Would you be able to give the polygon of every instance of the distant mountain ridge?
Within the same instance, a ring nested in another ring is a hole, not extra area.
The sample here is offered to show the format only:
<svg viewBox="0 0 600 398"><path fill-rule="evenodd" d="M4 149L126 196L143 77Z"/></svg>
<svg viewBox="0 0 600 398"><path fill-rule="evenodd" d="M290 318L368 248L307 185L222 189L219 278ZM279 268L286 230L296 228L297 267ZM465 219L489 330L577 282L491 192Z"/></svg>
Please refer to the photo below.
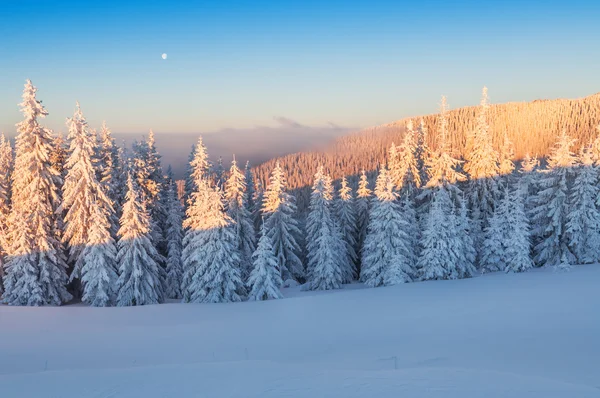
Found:
<svg viewBox="0 0 600 398"><path fill-rule="evenodd" d="M577 139L576 150L583 144L587 143L598 133L596 128L600 123L600 92L589 96L577 99L536 100L529 102L513 102L491 105L488 114L490 132L497 147L505 132L514 145L516 160L528 153L533 156L544 157L555 143L557 135L565 128L568 134ZM303 207L308 199L308 194L301 189L311 186L313 177L318 167L322 164L334 179L356 176L362 169L372 172L386 160L387 150L392 142L399 143L402 138L406 122L411 118L416 128L422 118L428 131L427 144L434 149L437 127L437 114L428 115L407 118L386 124L369 128L336 139L322 150L299 152L272 159L262 164L255 169L259 179L265 183L276 162L279 162L287 174L289 187L298 191L299 208ZM478 106L469 106L448 111L448 124L450 145L454 153L462 157L465 149L466 133L474 129Z"/></svg>

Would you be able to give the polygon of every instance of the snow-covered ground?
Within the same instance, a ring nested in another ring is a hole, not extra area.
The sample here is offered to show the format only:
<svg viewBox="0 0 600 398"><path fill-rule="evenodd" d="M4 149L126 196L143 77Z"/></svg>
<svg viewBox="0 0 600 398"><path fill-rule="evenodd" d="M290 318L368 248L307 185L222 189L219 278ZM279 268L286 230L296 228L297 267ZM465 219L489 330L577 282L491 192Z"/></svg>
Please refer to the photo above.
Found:
<svg viewBox="0 0 600 398"><path fill-rule="evenodd" d="M77 305L54 308L24 308L0 306L0 397L8 397L103 397L411 397L501 397L580 398L600 396L600 265L578 267L567 273L539 270L523 274L491 274L467 280L416 283L387 288L365 289L355 284L340 292L300 292L298 288L287 289L285 300L253 303L198 305L177 303L133 308L89 308Z"/></svg>

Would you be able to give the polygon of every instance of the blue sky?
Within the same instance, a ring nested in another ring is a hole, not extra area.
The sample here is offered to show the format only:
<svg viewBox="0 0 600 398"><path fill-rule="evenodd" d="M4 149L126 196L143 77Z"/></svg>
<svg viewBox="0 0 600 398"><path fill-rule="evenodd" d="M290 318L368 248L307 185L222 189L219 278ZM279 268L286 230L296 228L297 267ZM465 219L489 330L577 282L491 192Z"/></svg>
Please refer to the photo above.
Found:
<svg viewBox="0 0 600 398"><path fill-rule="evenodd" d="M447 95L451 108L478 103L482 85L488 85L492 102L533 100L538 98L579 97L600 91L600 26L600 6L593 1L483 1L329 1L176 1L50 1L0 1L0 130L11 133L20 116L17 106L24 81L29 77L39 89L38 94L50 112L45 124L56 130L66 130L64 119L72 114L77 99L91 124L98 127L103 119L117 132L200 132L275 124L273 117L287 117L306 125L319 126L332 122L341 126L364 127L388 122L409 116L435 112L441 94ZM162 60L161 53L168 53L168 60Z"/></svg>

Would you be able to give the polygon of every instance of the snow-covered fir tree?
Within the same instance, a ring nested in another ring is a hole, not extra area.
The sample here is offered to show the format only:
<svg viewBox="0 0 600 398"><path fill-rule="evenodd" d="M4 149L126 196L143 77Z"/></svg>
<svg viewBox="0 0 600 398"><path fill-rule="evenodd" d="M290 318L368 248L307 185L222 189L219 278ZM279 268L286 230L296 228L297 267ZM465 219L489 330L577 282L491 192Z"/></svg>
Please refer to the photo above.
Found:
<svg viewBox="0 0 600 398"><path fill-rule="evenodd" d="M419 171L419 186L421 187L426 185L428 181L428 174L426 166L427 159L430 155L430 151L427 142L427 136L428 132L423 119L421 118L419 125L417 129L417 144L415 156L416 157L417 167Z"/></svg>
<svg viewBox="0 0 600 398"><path fill-rule="evenodd" d="M571 251L577 259L579 264L595 263L600 261L600 213L598 209L600 202L598 182L599 178L598 170L594 165L590 148L583 148L580 153L579 161L580 166L573 170L576 175L570 195L570 208L567 216L566 233Z"/></svg>
<svg viewBox="0 0 600 398"><path fill-rule="evenodd" d="M515 167L513 162L514 156L514 148L512 143L508 137L508 133L506 131L503 138L502 146L501 145L498 157L499 161L499 172L501 176L508 176L513 172Z"/></svg>
<svg viewBox="0 0 600 398"><path fill-rule="evenodd" d="M350 261L341 233L334 217L332 206L333 200L333 190L331 178L325 174L321 165L315 175L308 216L306 230L308 258L308 290L323 290L340 289L345 278L352 277L345 274L344 268L349 266L345 263Z"/></svg>
<svg viewBox="0 0 600 398"><path fill-rule="evenodd" d="M461 246L457 251L459 255L459 278L466 278L471 277L475 274L476 268L477 251L473 237L472 223L464 196L460 196L457 210L454 211L458 213L456 217Z"/></svg>
<svg viewBox="0 0 600 398"><path fill-rule="evenodd" d="M469 174L468 202L471 209L473 238L475 244L478 248L483 237L481 231L488 227L494 209L495 197L498 191L497 182L497 177L499 173L499 165L498 154L494 149L487 119L487 113L489 108L487 88L483 87L482 98L479 108L476 127L467 138L467 150L465 150L465 171Z"/></svg>
<svg viewBox="0 0 600 398"><path fill-rule="evenodd" d="M297 221L294 217L296 210L294 198L287 190L287 183L283 170L277 162L272 172L268 188L264 193L262 212L265 221L265 228L273 243L275 253L278 259L278 263L284 282L289 279L293 279L298 281L304 279L304 271L302 263L298 256L300 252L300 247L297 240L301 233Z"/></svg>
<svg viewBox="0 0 600 398"><path fill-rule="evenodd" d="M8 141L3 134L0 137L0 298L3 292L3 285L2 281L4 270L4 263L5 257L9 248L9 238L8 233L10 209L10 181L12 169L13 154L9 139Z"/></svg>
<svg viewBox="0 0 600 398"><path fill-rule="evenodd" d="M166 260L167 286L166 297L174 299L182 299L182 294L183 266L182 261L182 248L183 230L182 226L183 216L183 211L181 203L177 196L176 187L169 168L169 178L167 194L167 211L168 215L166 220L167 254Z"/></svg>
<svg viewBox="0 0 600 398"><path fill-rule="evenodd" d="M115 237L119 227L119 219L120 211L116 211L119 206L119 198L118 191L123 188L126 184L120 185L122 181L118 176L121 167L119 156L119 149L116 145L111 132L104 121L98 139L97 152L98 164L96 168L97 172L97 176L113 206L114 210L111 214L110 222L112 236Z"/></svg>
<svg viewBox="0 0 600 398"><path fill-rule="evenodd" d="M255 201L256 191L254 174L250 166L249 160L245 165L244 175L246 188L246 201L245 205L250 214L252 215L256 212L257 205ZM260 209L260 204L258 206Z"/></svg>
<svg viewBox="0 0 600 398"><path fill-rule="evenodd" d="M362 265L360 278L367 286L374 287L411 282L414 272L412 265L414 257L411 239L408 235L409 225L396 200L397 196L394 190L394 184L386 168L382 167L378 176L375 193L376 198L373 202L369 218L368 230L362 254Z"/></svg>
<svg viewBox="0 0 600 398"><path fill-rule="evenodd" d="M509 240L505 254L506 256L506 272L523 272L531 269L534 265L531 255L530 227L528 218L525 207L525 198L522 188L518 186L513 190L509 192L512 196L509 206L510 224L507 236Z"/></svg>
<svg viewBox="0 0 600 398"><path fill-rule="evenodd" d="M411 120L406 123L405 132L401 145L396 148L397 152L397 170L395 175L391 175L393 183L398 191L406 190L412 195L415 190L421 186L421 177L419 167L419 160L417 157L419 154L418 143L418 139Z"/></svg>
<svg viewBox="0 0 600 398"><path fill-rule="evenodd" d="M61 209L65 211L63 240L69 249L69 263L72 267L71 280L80 277L83 264L83 252L86 246L90 244L90 239L89 235L94 221L93 208L96 204L101 207L101 211L109 218L114 211L111 200L107 196L106 191L96 177L93 161L97 142L95 134L91 133L78 103L73 118L68 119L69 134L68 138L70 142L67 160L65 164L66 175L63 187L63 193Z"/></svg>
<svg viewBox="0 0 600 398"><path fill-rule="evenodd" d="M237 247L240 257L240 265L242 280L247 280L253 267L252 262L252 258L256 245L256 240L255 231L251 214L248 210L247 205L247 194L245 177L237 166L237 163L234 157L230 170L229 177L225 183L225 197L227 213L234 223L232 227L235 233L237 243Z"/></svg>
<svg viewBox="0 0 600 398"><path fill-rule="evenodd" d="M489 225L485 229L485 234L481 249L481 267L482 271L489 272L502 271L506 269L508 260L507 255L507 249L511 242L511 238L510 233L512 232L510 208L512 198L507 185L503 191L503 195L495 207L493 214L489 221Z"/></svg>
<svg viewBox="0 0 600 398"><path fill-rule="evenodd" d="M426 165L428 170L428 181L426 187L429 189L448 184L454 184L457 182L463 181L467 178L456 169L461 165L461 161L452 157L448 143L447 136L448 132L447 110L446 98L442 97L440 112L438 119L438 136L437 147L427 159Z"/></svg>
<svg viewBox="0 0 600 398"><path fill-rule="evenodd" d="M205 303L234 302L242 300L241 296L245 291L240 272L240 259L235 232L232 226L233 221L225 212L222 193L218 187L210 188L208 180L201 180L197 189L191 196L184 225L187 229L183 243L182 261L184 268L184 289L183 296L184 302Z"/></svg>
<svg viewBox="0 0 600 398"><path fill-rule="evenodd" d="M189 198L193 192L195 192L198 187L199 182L204 180L209 177L210 164L208 157L207 149L202 140L202 136L200 136L197 143L193 146L189 157L188 168L186 173L185 188L186 194L184 197L184 202L187 206Z"/></svg>
<svg viewBox="0 0 600 398"><path fill-rule="evenodd" d="M50 163L56 174L62 178L64 177L64 167L66 162L67 156L67 145L61 132L53 137L52 151L50 155Z"/></svg>
<svg viewBox="0 0 600 398"><path fill-rule="evenodd" d="M222 157L219 157L219 158L215 167L214 173L215 183L221 190L224 190L225 181L227 180L225 169L223 165Z"/></svg>
<svg viewBox="0 0 600 398"><path fill-rule="evenodd" d="M248 284L250 291L248 298L249 301L254 301L284 298L280 290L283 283L280 272L278 268L278 263L271 240L268 235L263 224L260 231L261 235L258 242L257 248L253 255L253 268L248 280Z"/></svg>
<svg viewBox="0 0 600 398"><path fill-rule="evenodd" d="M87 244L84 248L82 254L81 280L83 287L83 292L82 301L88 305L102 307L113 305L116 299L117 265L116 261L117 255L117 251L115 242L111 235L111 224L107 213L97 201L93 201L90 206L90 218L91 222Z"/></svg>
<svg viewBox="0 0 600 398"><path fill-rule="evenodd" d="M460 254L456 249L462 249L463 243L461 233L457 228L457 222L451 197L447 187L443 186L432 191L431 202L421 238L421 254L417 262L418 274L421 280L457 279L468 276L468 270L464 269L464 263L461 263Z"/></svg>
<svg viewBox="0 0 600 398"><path fill-rule="evenodd" d="M55 180L56 172L51 168L50 159L53 140L49 131L38 123L38 119L45 117L48 113L36 97L36 89L28 79L25 86L20 107L25 119L17 124L18 135L16 139L14 171L12 175L11 199L13 203L9 219L9 238L10 246L7 251L8 256L5 265L4 288L4 302L10 305L59 305L72 299L66 287L68 277L65 264L60 252L61 245L55 229L55 205L58 195Z"/></svg>
<svg viewBox="0 0 600 398"><path fill-rule="evenodd" d="M117 306L135 306L161 303L164 299L163 284L161 280L160 264L156 261L159 256L151 241L150 220L149 214L142 199L141 189L136 185L130 173L127 183L127 192L120 223L117 261L119 265L119 276L116 287L118 292L117 299Z"/></svg>
<svg viewBox="0 0 600 398"><path fill-rule="evenodd" d="M539 237L539 241L534 248L535 252L535 261L540 266L555 266L560 264L563 259L571 265L577 261L569 246L569 241L567 233L567 225L570 208L569 191L570 193L569 180L577 160L571 149L575 141L563 131L548 160L548 170L541 174L538 182L539 190L535 197L535 207L532 212L533 220L536 229L535 234Z"/></svg>
<svg viewBox="0 0 600 398"><path fill-rule="evenodd" d="M348 283L358 278L356 267L357 259L356 247L357 245L357 221L356 210L352 190L349 186L345 176L341 181L341 186L333 203L335 217L343 238L346 248L346 253L348 256L348 261L343 264L343 279L344 283Z"/></svg>
<svg viewBox="0 0 600 398"><path fill-rule="evenodd" d="M367 233L368 228L370 207L372 192L368 187L369 183L366 172L363 168L360 177L357 191L356 204L357 232L357 240L356 251L360 266L361 262L362 250ZM360 276L360 268L356 270Z"/></svg>
<svg viewBox="0 0 600 398"><path fill-rule="evenodd" d="M256 181L256 187L254 195L254 209L252 213L253 223L254 221L255 230L262 228L263 218L262 211L262 207L264 200L264 191L262 183L258 178Z"/></svg>

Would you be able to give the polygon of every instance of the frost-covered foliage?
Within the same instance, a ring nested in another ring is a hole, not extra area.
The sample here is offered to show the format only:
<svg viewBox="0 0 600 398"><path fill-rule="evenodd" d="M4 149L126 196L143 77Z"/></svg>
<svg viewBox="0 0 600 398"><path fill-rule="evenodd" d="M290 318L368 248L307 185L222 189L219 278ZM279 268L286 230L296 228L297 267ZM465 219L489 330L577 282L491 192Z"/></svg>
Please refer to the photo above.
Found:
<svg viewBox="0 0 600 398"><path fill-rule="evenodd" d="M358 234L356 250L358 259L361 260L361 256L362 250L367 233L368 227L370 207L372 192L368 187L369 183L365 170L362 170L357 191L356 204L357 232ZM357 269L358 273L360 274L360 269Z"/></svg>
<svg viewBox="0 0 600 398"><path fill-rule="evenodd" d="M116 299L117 265L117 251L115 242L111 235L109 218L104 209L97 202L92 204L90 211L90 216L91 224L88 236L88 243L84 248L82 254L81 280L83 287L83 292L82 301L88 305L102 307L113 305Z"/></svg>
<svg viewBox="0 0 600 398"><path fill-rule="evenodd" d="M548 161L549 169L540 175L538 183L539 189L535 197L535 207L532 212L536 233L540 240L534 248L535 252L535 261L540 266L554 266L560 264L563 260L570 264L576 263L576 259L569 246L569 241L567 233L567 225L570 209L569 190L569 179L577 160L571 149L575 141L563 131Z"/></svg>
<svg viewBox="0 0 600 398"><path fill-rule="evenodd" d="M513 145L508 136L508 132L505 132L498 156L499 160L499 171L500 175L505 176L509 175L513 172L515 167L512 159L514 159L514 149Z"/></svg>
<svg viewBox="0 0 600 398"><path fill-rule="evenodd" d="M350 278L349 265L350 260L346 250L346 246L333 214L333 190L331 178L324 174L322 166L315 175L306 229L308 260L308 290L328 290L340 288L345 279Z"/></svg>
<svg viewBox="0 0 600 398"><path fill-rule="evenodd" d="M4 261L9 245L8 232L10 208L10 181L12 170L13 153L10 141L5 138L4 133L0 137L0 298L3 292L3 286L2 279L4 271Z"/></svg>
<svg viewBox="0 0 600 398"><path fill-rule="evenodd" d="M255 202L256 196L256 191L254 174L250 166L249 160L245 165L244 176L246 188L246 201L245 205L249 213L253 216L257 209L257 203ZM260 204L258 204L258 208L260 209ZM262 222L261 227L262 229Z"/></svg>
<svg viewBox="0 0 600 398"><path fill-rule="evenodd" d="M459 196L458 201L459 201L458 205L457 226L459 235L461 238L461 247L458 251L459 255L460 267L462 275L461 277L469 277L473 276L476 270L476 264L477 252L473 237L472 225L472 220L470 219L466 201L463 196Z"/></svg>
<svg viewBox="0 0 600 398"><path fill-rule="evenodd" d="M599 182L598 169L593 163L592 154L590 148L585 148L581 153L579 160L580 164L574 171L576 175L570 195L570 210L567 216L566 232L570 249L577 259L579 264L594 263L600 261L600 213L598 209L600 202L598 182Z"/></svg>
<svg viewBox="0 0 600 398"><path fill-rule="evenodd" d="M431 189L443 185L455 183L466 179L464 175L457 170L462 162L451 155L447 139L447 124L448 124L446 112L446 98L442 96L438 125L438 143L437 147L428 158L426 164L428 171L428 181L426 187Z"/></svg>
<svg viewBox="0 0 600 398"><path fill-rule="evenodd" d="M222 190L224 190L225 181L227 180L225 169L223 165L222 157L219 157L219 158L215 167L214 174L215 184Z"/></svg>
<svg viewBox="0 0 600 398"><path fill-rule="evenodd" d="M159 255L152 243L150 232L150 218L140 191L130 174L128 178L126 198L123 208L123 213L120 220L118 251L119 277L117 283L118 294L117 299L117 306L127 306L155 304L164 301L163 283L161 279L160 266L157 261Z"/></svg>
<svg viewBox="0 0 600 398"><path fill-rule="evenodd" d="M489 106L486 86L484 86L475 129L467 137L467 148L465 152L465 164L464 168L470 177L468 193L468 202L471 209L473 231L475 244L478 248L482 239L481 230L487 228L494 209L495 197L498 191L497 182L497 177L499 173L499 165L498 154L493 147L492 138L489 133L489 128L487 117Z"/></svg>
<svg viewBox="0 0 600 398"><path fill-rule="evenodd" d="M392 143L392 147L390 148L388 164L390 176L396 189L400 191L406 190L412 194L416 188L421 187L421 178L419 166L419 157L421 152L418 147L419 142L417 135L414 130L412 120L409 120L406 125L405 132L402 143L396 148Z"/></svg>
<svg viewBox="0 0 600 398"><path fill-rule="evenodd" d="M187 229L183 242L183 249L182 258L184 269L183 298L184 302L203 303L235 302L242 300L241 295L245 292L239 267L240 263L240 257L237 247L237 241L231 218L226 214L223 204L222 193L218 187L210 188L208 180L201 180L197 189L191 196L184 225Z"/></svg>
<svg viewBox="0 0 600 398"><path fill-rule="evenodd" d="M414 274L412 263L414 259L413 249L411 245L411 240L408 235L409 225L396 200L397 196L394 191L394 184L385 167L382 167L378 177L375 191L376 199L373 201L369 219L368 232L366 237L362 255L361 281L372 287L393 285L401 283L411 282Z"/></svg>
<svg viewBox="0 0 600 398"><path fill-rule="evenodd" d="M12 176L12 187L11 196L13 204L9 219L9 245L4 278L4 302L10 305L59 305L70 300L71 296L66 289L67 279L66 266L60 252L61 246L55 228L55 205L58 199L58 193L55 183L56 171L52 169L50 162L53 140L49 131L38 123L38 118L44 118L48 113L36 97L36 89L28 79L24 89L21 106L24 120L17 124L17 131L14 172Z"/></svg>
<svg viewBox="0 0 600 398"><path fill-rule="evenodd" d="M225 197L227 214L233 221L233 227L237 243L237 247L240 257L240 264L241 276L243 281L247 280L253 267L252 264L252 258L256 245L255 231L251 214L248 210L247 205L247 193L245 176L240 171L234 157L230 170L229 177L225 183Z"/></svg>
<svg viewBox="0 0 600 398"><path fill-rule="evenodd" d="M275 299L283 298L280 289L283 283L281 278L281 274L278 268L278 263L271 240L266 232L263 224L261 228L261 235L258 242L257 248L253 255L253 268L248 281L248 285L251 289L247 300L252 301Z"/></svg>
<svg viewBox="0 0 600 398"><path fill-rule="evenodd" d="M72 267L70 279L80 278L83 265L83 251L90 242L90 234L93 222L97 219L95 206L100 207L100 211L106 216L110 218L114 211L112 202L105 192L107 192L97 179L94 164L94 160L97 142L96 135L91 132L78 103L73 118L68 119L69 135L70 146L68 152L68 157L65 164L66 175L63 187L62 203L60 211L66 211L65 218L63 241L69 248L69 262Z"/></svg>
<svg viewBox="0 0 600 398"><path fill-rule="evenodd" d="M189 156L188 168L186 173L184 202L187 207L191 194L197 190L200 182L208 178L210 169L210 164L206 147L203 142L202 136L200 136L197 143L192 148L192 150Z"/></svg>
<svg viewBox="0 0 600 398"><path fill-rule="evenodd" d="M182 248L183 230L182 225L183 215L183 211L181 203L177 196L175 183L172 178L169 178L169 182L166 199L167 209L168 214L165 228L167 240L167 247L166 270L167 275L166 286L167 284L166 297L174 299L182 299L182 293L183 266L182 261Z"/></svg>
<svg viewBox="0 0 600 398"><path fill-rule="evenodd" d="M111 233L115 238L119 227L120 206L119 197L119 190L125 186L125 181L119 176L122 172L121 168L123 167L119 155L119 149L115 143L110 130L107 126L104 121L98 139L98 143L96 147L98 162L96 175L112 204L114 209L110 216L111 229Z"/></svg>
<svg viewBox="0 0 600 398"><path fill-rule="evenodd" d="M357 273L356 269L357 257L356 249L357 243L357 223L356 210L352 190L349 186L345 176L341 181L341 186L333 203L334 208L335 218L345 244L345 249L348 259L343 265L343 279L344 283L348 283L357 278Z"/></svg>
<svg viewBox="0 0 600 398"><path fill-rule="evenodd" d="M468 268L461 258L461 250L464 250L462 234L457 227L459 223L457 219L452 201L450 197L449 188L443 186L433 191L431 203L421 239L421 254L417 263L419 277L423 280L456 279L472 276Z"/></svg>
<svg viewBox="0 0 600 398"><path fill-rule="evenodd" d="M415 155L417 164L417 167L419 171L419 186L422 187L427 185L428 179L428 175L426 167L426 163L427 159L430 155L430 151L429 147L427 143L428 139L428 131L423 119L421 118L416 134L417 140L417 146Z"/></svg>
<svg viewBox="0 0 600 398"><path fill-rule="evenodd" d="M265 228L273 243L274 248L283 280L294 279L298 281L304 279L304 271L302 263L298 256L300 249L297 240L301 233L295 218L296 207L293 196L287 192L285 175L278 163L273 170L268 187L264 194L262 209L262 213L265 220Z"/></svg>
<svg viewBox="0 0 600 398"><path fill-rule="evenodd" d="M503 196L499 201L495 208L492 216L489 221L489 225L485 230L485 235L481 250L481 269L486 272L491 272L505 270L507 265L506 251L511 242L511 224L512 220L509 212L512 198L507 187Z"/></svg>

